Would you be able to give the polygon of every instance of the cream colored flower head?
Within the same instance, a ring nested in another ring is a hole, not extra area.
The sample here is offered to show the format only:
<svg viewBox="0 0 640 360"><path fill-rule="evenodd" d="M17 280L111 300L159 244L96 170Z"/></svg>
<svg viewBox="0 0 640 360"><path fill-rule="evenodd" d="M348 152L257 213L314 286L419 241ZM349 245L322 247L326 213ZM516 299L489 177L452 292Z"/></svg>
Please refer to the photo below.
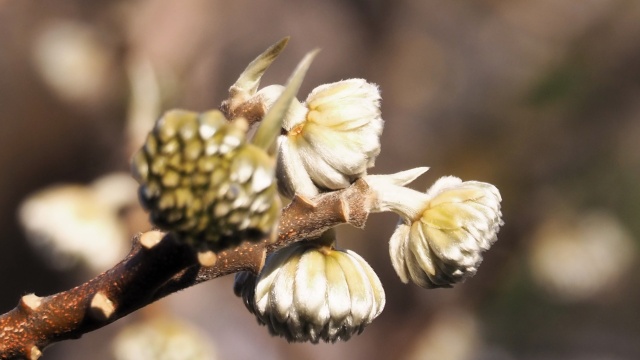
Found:
<svg viewBox="0 0 640 360"><path fill-rule="evenodd" d="M263 121L274 108L281 108L286 112L281 124L282 135L278 137L278 162L276 172L280 193L290 199L296 194L307 197L313 197L321 192L346 188L357 179L365 175L368 168L373 166L380 149L379 138L384 127L380 112L380 93L377 86L362 79L350 79L319 86L310 93L304 103L299 102L295 97L305 72L317 50L308 54L299 66L301 76L289 79L288 92L283 85L270 85L258 91L261 77L287 44L289 38L284 38L267 49L249 64L229 91L231 97L223 102L221 109L229 118L244 117L251 123ZM294 97L291 101L278 101L285 98Z"/></svg>
<svg viewBox="0 0 640 360"><path fill-rule="evenodd" d="M347 188L352 182L366 174L367 168L372 167L376 157L380 151L380 137L383 127L383 121L380 114L380 94L377 86L362 79L350 79L317 87L309 95L304 103L294 101L283 123L283 133L278 139L278 164L276 172L281 193L289 198L296 194L311 197L323 191ZM279 92L277 87L268 87L257 93L267 102Z"/></svg>
<svg viewBox="0 0 640 360"><path fill-rule="evenodd" d="M156 317L146 316L144 320L128 324L121 330L112 343L114 360L148 360L171 359L210 360L221 359L206 333L202 330L194 327L190 324L171 317L155 315Z"/></svg>
<svg viewBox="0 0 640 360"><path fill-rule="evenodd" d="M293 244L271 255L257 279L248 273L241 273L236 278L235 293L242 296L247 306L257 317L260 323L266 325L271 333L285 338L291 342L331 342L348 340L353 334L358 334L382 312L385 304L385 294L380 281L371 267L359 255L349 250L339 250L307 241L302 241Z"/></svg>
<svg viewBox="0 0 640 360"><path fill-rule="evenodd" d="M496 240L499 227L503 224L500 208L501 197L497 187L487 183L474 181L464 182L456 177L449 176L440 178L425 194L400 186L414 179L420 171L406 172L408 181L397 181L398 177L373 176L365 179L377 191L378 199L377 210L391 210L401 214L401 220L390 240L390 253L393 266L402 281L406 283L410 280L418 285L426 288L447 287L475 274L482 260L482 252L488 250Z"/></svg>

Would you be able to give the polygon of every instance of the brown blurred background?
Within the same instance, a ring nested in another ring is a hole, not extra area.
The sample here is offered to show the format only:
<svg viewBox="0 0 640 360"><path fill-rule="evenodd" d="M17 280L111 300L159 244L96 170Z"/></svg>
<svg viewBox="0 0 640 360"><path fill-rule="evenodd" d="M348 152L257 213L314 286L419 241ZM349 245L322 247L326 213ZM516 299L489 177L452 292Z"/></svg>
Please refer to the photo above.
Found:
<svg viewBox="0 0 640 360"><path fill-rule="evenodd" d="M374 215L365 231L341 229L341 244L359 252L379 274L387 293L386 310L359 336L339 345L290 345L261 328L231 291L232 277L215 280L169 297L148 312L169 312L199 329L221 359L640 359L640 276L637 272L640 206L640 2L633 0L517 0L449 1L441 0L255 1L235 0L152 1L0 0L0 227L4 230L0 258L0 313L10 310L25 293L48 295L85 281L94 275L82 267L54 270L28 243L16 217L20 202L32 192L54 183L87 183L108 172L126 170L133 141L126 130L135 98L130 81L146 67L156 72L159 111L177 107L200 111L217 107L226 95L226 90L253 57L284 35L293 36L289 46L265 76L262 84L283 83L303 54L316 47L323 48L305 79L300 98L317 85L358 76L379 84L383 97L383 150L372 173L387 173L425 165L432 168L415 186L422 190L444 174L490 182L502 190L505 225L477 275L454 289L426 290L399 282L389 262L387 244L397 218L388 214ZM46 350L45 359L113 359L112 340L122 327L146 316L143 311L75 341L64 342Z"/></svg>

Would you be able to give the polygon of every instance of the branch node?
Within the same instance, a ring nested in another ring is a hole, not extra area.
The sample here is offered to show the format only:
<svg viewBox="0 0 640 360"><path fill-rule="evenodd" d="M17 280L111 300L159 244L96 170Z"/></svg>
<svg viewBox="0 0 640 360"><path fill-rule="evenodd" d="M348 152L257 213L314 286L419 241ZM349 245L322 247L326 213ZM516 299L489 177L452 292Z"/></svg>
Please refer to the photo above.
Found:
<svg viewBox="0 0 640 360"><path fill-rule="evenodd" d="M42 303L42 298L32 293L27 295L23 296L20 301L20 307L27 313L31 313L35 311Z"/></svg>
<svg viewBox="0 0 640 360"><path fill-rule="evenodd" d="M165 235L165 233L156 230L152 230L144 233L141 235L139 241L142 247L148 250L152 249L154 247L162 241Z"/></svg>
<svg viewBox="0 0 640 360"><path fill-rule="evenodd" d="M42 355L42 353L40 349L36 346L35 345L31 347L29 351L29 360L35 360L39 359Z"/></svg>
<svg viewBox="0 0 640 360"><path fill-rule="evenodd" d="M369 185L362 179L358 179L353 185L355 190L357 190L358 198L347 198L343 200L343 205L347 205L347 209L350 214L347 221L353 226L359 228L364 228L370 210L372 205L372 197L367 195L370 191Z"/></svg>
<svg viewBox="0 0 640 360"><path fill-rule="evenodd" d="M209 250L210 251L204 251L198 252L197 256L199 264L205 267L211 267L215 265L217 261L217 256L214 252Z"/></svg>
<svg viewBox="0 0 640 360"><path fill-rule="evenodd" d="M340 204L340 213L345 223L349 223L350 221L350 214L349 216L350 211L349 206L349 202L341 196L339 204Z"/></svg>
<svg viewBox="0 0 640 360"><path fill-rule="evenodd" d="M304 206L306 209L311 210L315 209L317 205L317 203L307 197L296 194L293 199L292 202L298 203Z"/></svg>
<svg viewBox="0 0 640 360"><path fill-rule="evenodd" d="M102 321L108 320L115 311L115 306L113 302L102 292L98 292L92 298L89 311L91 316L96 319Z"/></svg>

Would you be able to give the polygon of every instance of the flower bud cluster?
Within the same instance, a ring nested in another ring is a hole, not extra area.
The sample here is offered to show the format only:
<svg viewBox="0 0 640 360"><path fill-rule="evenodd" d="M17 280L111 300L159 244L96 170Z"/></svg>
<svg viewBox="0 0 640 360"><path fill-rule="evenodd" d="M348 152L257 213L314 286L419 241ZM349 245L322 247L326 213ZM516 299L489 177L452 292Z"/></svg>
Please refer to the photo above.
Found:
<svg viewBox="0 0 640 360"><path fill-rule="evenodd" d="M236 244L245 239L258 239L271 231L279 213L279 203L274 176L274 163L263 150L245 141L246 124L239 120L230 122L217 110L200 114L181 110L174 110L166 113L156 124L142 148L133 158L132 170L140 184L139 194L142 204L151 214L151 221L161 229L175 232L179 238L196 246L219 250Z"/></svg>
<svg viewBox="0 0 640 360"><path fill-rule="evenodd" d="M380 152L380 136L384 127L380 112L380 94L377 86L362 79L351 79L323 85L314 89L303 103L294 99L282 125L283 134L278 137L278 163L276 171L279 189L284 196L291 198L295 194L312 197L322 192L346 188L357 179L366 174L368 168L374 165L375 159ZM270 85L254 94L254 99L259 99L268 109L283 92L283 87L279 85Z"/></svg>
<svg viewBox="0 0 640 360"><path fill-rule="evenodd" d="M293 244L270 255L258 278L245 272L236 277L236 293L242 297L250 311L256 315L259 323L267 326L272 334L281 336L292 342L334 342L338 340L348 340L352 335L361 333L364 328L380 314L385 304L385 294L379 279L373 270L362 257L350 250L340 250L312 241L301 241Z"/></svg>
<svg viewBox="0 0 640 360"><path fill-rule="evenodd" d="M488 250L497 238L497 233L502 223L500 207L501 196L496 187L488 183L473 181L462 182L459 178L450 176L441 178L424 194L404 187L398 184L398 177L407 176L407 181L400 181L400 184L411 181L416 175L415 170L387 177L381 176L370 177L368 183L376 190L378 197L377 210L391 210L400 214L401 220L390 240L390 254L394 268L403 282L411 281L424 288L447 287L475 274L482 260L482 252Z"/></svg>

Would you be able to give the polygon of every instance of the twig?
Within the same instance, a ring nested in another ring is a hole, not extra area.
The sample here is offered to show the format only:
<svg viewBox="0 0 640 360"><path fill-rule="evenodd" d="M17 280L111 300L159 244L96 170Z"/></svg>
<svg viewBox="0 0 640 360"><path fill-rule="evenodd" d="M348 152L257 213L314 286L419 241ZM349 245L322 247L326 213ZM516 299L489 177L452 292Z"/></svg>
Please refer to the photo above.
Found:
<svg viewBox="0 0 640 360"><path fill-rule="evenodd" d="M134 237L131 251L120 263L89 281L70 290L42 298L32 294L24 296L14 309L0 316L0 359L38 359L47 345L64 340L80 338L84 334L109 324L167 295L211 279L241 271L259 272L267 255L293 242L317 236L329 228L346 222L357 227L363 227L369 214L371 193L367 184L362 180L357 180L350 188L321 195L311 200L296 197L282 212L277 239L273 242L245 243L235 248L218 253L215 265L208 267L201 267L192 249L176 241L171 235L148 232Z"/></svg>

